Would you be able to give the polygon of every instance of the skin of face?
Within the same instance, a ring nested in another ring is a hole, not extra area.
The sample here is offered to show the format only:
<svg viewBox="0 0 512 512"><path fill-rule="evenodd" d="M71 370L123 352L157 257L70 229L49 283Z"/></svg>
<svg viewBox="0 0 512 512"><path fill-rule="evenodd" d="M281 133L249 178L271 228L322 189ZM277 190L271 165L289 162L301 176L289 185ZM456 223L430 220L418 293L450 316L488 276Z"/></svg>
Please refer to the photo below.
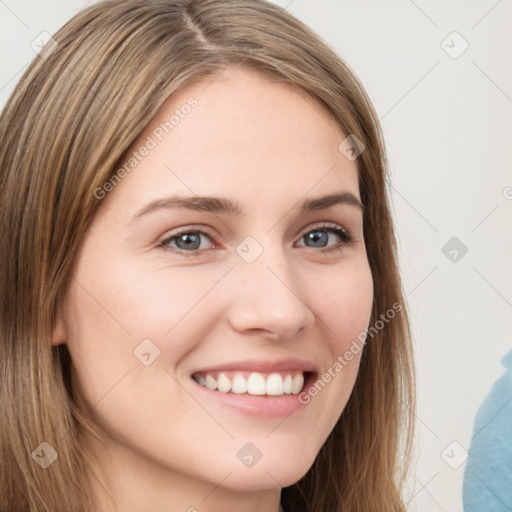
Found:
<svg viewBox="0 0 512 512"><path fill-rule="evenodd" d="M250 359L276 360L293 357L314 362L320 377L369 325L373 296L373 283L363 237L363 213L351 204L337 204L323 210L301 213L297 207L304 199L348 191L360 199L356 162L346 158L338 148L346 136L316 101L284 83L248 68L230 67L218 76L187 87L172 95L131 148L138 152L151 136L156 143L105 196L81 245L52 343L66 343L72 357L74 378L83 386L89 414L111 440L98 450L116 502L112 504L98 487L98 500L107 510L138 511L278 511L280 488L294 484L306 473L343 411L355 383L361 353L357 353L304 408L282 418L249 415L208 399L191 377L193 372L208 366ZM176 195L222 197L240 203L245 215L162 208L133 219L150 202ZM304 236L325 223L346 229L354 239L348 246L336 233L325 231L327 248L339 247L328 254ZM251 468L242 463L237 455L250 441L262 456ZM169 239L180 232L202 232L199 249ZM259 256L249 264L236 249L249 236L251 245L243 246ZM163 137L160 127L175 114L180 119ZM198 102L192 109L182 108L192 96Z"/></svg>

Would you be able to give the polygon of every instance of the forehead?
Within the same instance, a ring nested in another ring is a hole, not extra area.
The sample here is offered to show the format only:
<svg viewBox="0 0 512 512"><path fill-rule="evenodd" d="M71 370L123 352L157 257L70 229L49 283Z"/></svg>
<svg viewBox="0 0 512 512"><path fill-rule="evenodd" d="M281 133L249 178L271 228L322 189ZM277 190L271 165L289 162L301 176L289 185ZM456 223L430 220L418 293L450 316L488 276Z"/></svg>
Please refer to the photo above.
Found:
<svg viewBox="0 0 512 512"><path fill-rule="evenodd" d="M186 148L190 148L191 136L196 143L195 151L214 148L223 153L249 155L259 158L266 158L280 154L290 158L300 156L313 146L317 149L337 149L341 131L324 107L303 91L274 77L250 69L235 67L224 70L220 75L196 84L173 95L163 107L153 124L165 121L169 114L183 106L191 96L197 100L197 107L172 130L171 137L177 145L187 142Z"/></svg>
<svg viewBox="0 0 512 512"><path fill-rule="evenodd" d="M312 195L344 189L358 196L357 168L355 162L349 160L337 149L345 136L324 107L303 92L269 75L245 68L227 68L217 77L209 78L180 90L170 97L128 152L125 162L132 170L115 193L131 196L133 203L154 198L155 194L180 193L191 195L229 195L253 200L265 198L269 201L297 199L311 191Z"/></svg>

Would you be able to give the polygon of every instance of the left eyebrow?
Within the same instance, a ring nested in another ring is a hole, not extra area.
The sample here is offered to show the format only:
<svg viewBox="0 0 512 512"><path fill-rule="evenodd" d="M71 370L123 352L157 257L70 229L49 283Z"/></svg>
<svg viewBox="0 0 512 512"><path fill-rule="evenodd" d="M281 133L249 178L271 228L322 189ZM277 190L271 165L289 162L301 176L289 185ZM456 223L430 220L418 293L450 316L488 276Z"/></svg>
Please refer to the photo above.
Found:
<svg viewBox="0 0 512 512"><path fill-rule="evenodd" d="M346 204L354 207L358 209L362 212L364 212L364 206L360 200L360 199L351 193L347 192L340 192L342 193L322 196L315 198L307 199L301 203L300 208L299 207L301 213L308 213L308 212L326 209L337 204Z"/></svg>
<svg viewBox="0 0 512 512"><path fill-rule="evenodd" d="M197 211L241 216L245 214L241 205L235 201L224 198L204 196L184 197L174 196L155 200L146 205L131 218L130 223L134 222L135 220L152 212L163 209L187 209ZM364 213L364 206L360 200L352 193L344 191L340 193L305 199L299 206L300 213L304 214L313 211L323 210L338 204L345 204L356 208Z"/></svg>

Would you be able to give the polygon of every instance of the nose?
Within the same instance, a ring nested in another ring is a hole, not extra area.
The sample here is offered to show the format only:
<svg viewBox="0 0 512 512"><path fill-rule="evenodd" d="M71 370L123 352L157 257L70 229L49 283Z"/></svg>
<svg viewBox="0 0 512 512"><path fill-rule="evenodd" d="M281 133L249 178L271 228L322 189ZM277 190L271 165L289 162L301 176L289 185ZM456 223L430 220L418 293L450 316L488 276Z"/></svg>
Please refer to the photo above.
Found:
<svg viewBox="0 0 512 512"><path fill-rule="evenodd" d="M265 248L260 256L251 264L236 256L235 269L231 272L230 281L232 287L229 291L232 298L228 312L228 320L232 328L241 333L251 333L278 340L292 339L297 336L299 332L315 324L315 316L304 297L304 290L299 289L300 279L299 270L290 268L291 262L281 250Z"/></svg>

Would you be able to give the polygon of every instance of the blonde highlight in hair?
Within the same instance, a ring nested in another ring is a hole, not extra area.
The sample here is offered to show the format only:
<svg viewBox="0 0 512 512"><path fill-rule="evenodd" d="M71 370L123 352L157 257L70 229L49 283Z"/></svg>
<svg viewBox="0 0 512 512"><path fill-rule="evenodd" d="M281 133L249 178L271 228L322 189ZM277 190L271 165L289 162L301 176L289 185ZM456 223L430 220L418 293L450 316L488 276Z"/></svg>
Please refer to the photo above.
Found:
<svg viewBox="0 0 512 512"><path fill-rule="evenodd" d="M200 80L214 80L227 66L247 66L295 86L324 107L345 134L354 134L367 148L357 159L361 200L365 206L364 223L365 244L374 283L374 300L370 326L396 302L404 309L365 345L354 390L339 420L309 470L299 482L282 490L282 503L286 510L316 512L397 512L405 509L401 490L408 473L414 432L415 384L408 317L398 270L396 245L388 198L385 150L378 120L363 87L342 60L305 25L280 8L263 0L115 0L98 3L82 11L55 34L56 48L31 63L6 105L0 121L0 225L2 264L0 268L0 353L2 368L0 376L0 462L0 507L4 512L89 511L95 508L91 476L103 481L93 450L84 442L85 432L106 440L82 406L82 393L72 376L72 362L65 345L53 346L51 341L80 244L100 203L93 192L111 178L124 155L171 94ZM44 441L57 449L59 461L42 470L30 455Z"/></svg>

